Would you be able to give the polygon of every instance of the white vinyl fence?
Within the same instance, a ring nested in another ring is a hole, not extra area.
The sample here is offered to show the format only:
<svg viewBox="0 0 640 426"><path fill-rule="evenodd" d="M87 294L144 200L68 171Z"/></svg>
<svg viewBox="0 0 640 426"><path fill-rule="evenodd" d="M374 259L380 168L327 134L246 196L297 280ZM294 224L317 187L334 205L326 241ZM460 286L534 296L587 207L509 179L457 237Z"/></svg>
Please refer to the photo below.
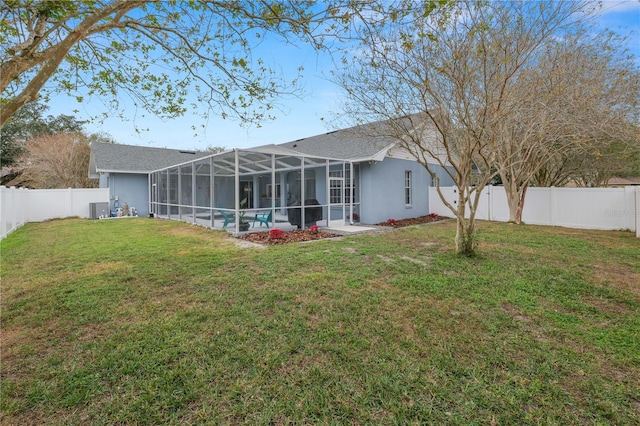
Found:
<svg viewBox="0 0 640 426"><path fill-rule="evenodd" d="M4 238L11 232L29 222L38 222L56 218L74 217L89 218L90 214L89 204L96 202L109 202L109 188L79 189L47 189L31 190L19 188L0 186L0 239Z"/></svg>
<svg viewBox="0 0 640 426"><path fill-rule="evenodd" d="M527 190L522 218L523 222L530 224L547 225L586 229L617 230L632 230L640 238L640 187L629 186L622 188L531 188ZM488 186L482 192L476 216L479 219L505 222L509 220L509 212L506 195L503 186ZM429 200L430 212L450 217L453 213L444 205L435 188L430 188ZM457 201L457 187L443 187L441 190L448 202L454 206Z"/></svg>

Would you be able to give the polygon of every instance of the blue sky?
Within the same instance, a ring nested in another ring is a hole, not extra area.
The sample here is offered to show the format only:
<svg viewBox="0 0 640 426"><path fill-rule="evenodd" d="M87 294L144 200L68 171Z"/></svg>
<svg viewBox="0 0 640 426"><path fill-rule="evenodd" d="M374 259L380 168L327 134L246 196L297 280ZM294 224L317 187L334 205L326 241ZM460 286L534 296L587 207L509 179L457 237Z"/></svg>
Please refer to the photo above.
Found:
<svg viewBox="0 0 640 426"><path fill-rule="evenodd" d="M264 122L262 127L241 127L238 121L211 117L206 124L200 117L187 112L184 117L164 121L142 110L128 109L129 121L114 116L99 123L88 123L85 128L91 132L107 132L119 143L134 145L183 149L203 149L209 146L222 146L228 148L245 148L272 143L282 143L327 132L333 129L331 122L339 111L340 88L329 81L329 74L334 65L330 57L318 55L310 49L282 45L266 53L265 61L280 69L285 77L293 76L290 70L296 70L298 66L305 66L302 81L305 94L303 98L278 99L279 109L274 112L277 120ZM607 28L626 35L633 31L628 47L640 59L640 0L623 1L604 0L601 16L597 19L597 26L601 29ZM80 105L73 99L60 96L51 99L49 114L64 114L75 115L80 121L103 112L106 108L97 98ZM192 126L200 127L203 123L206 127L195 135ZM150 131L136 132L136 126Z"/></svg>

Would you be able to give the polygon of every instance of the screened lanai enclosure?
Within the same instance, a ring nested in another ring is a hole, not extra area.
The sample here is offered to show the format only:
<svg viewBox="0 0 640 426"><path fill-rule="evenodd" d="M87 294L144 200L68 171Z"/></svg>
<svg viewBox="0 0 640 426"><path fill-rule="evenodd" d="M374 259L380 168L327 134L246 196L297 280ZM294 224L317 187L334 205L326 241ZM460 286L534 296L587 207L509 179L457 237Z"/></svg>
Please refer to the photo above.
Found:
<svg viewBox="0 0 640 426"><path fill-rule="evenodd" d="M303 229L315 225L328 227L353 223L354 219L359 217L359 166L349 161L307 156L286 148L272 145L249 149L237 149L213 155L153 172L149 174L149 188L150 212L159 217L184 221L237 233L277 228L283 230L299 228Z"/></svg>

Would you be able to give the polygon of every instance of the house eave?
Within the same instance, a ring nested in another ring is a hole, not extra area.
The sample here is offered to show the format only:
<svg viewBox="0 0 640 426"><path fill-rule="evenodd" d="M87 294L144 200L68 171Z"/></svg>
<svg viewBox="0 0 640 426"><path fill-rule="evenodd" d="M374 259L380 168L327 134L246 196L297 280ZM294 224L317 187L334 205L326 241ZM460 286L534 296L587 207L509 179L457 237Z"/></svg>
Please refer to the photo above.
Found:
<svg viewBox="0 0 640 426"><path fill-rule="evenodd" d="M147 175L151 173L152 171L129 170L115 169L98 169L100 168L96 169L95 178L99 177L100 174L107 173L133 174L142 174Z"/></svg>
<svg viewBox="0 0 640 426"><path fill-rule="evenodd" d="M370 156L353 159L347 160L353 163L376 162L381 162L386 158L388 153L392 148L396 146L396 143L392 143L376 153Z"/></svg>

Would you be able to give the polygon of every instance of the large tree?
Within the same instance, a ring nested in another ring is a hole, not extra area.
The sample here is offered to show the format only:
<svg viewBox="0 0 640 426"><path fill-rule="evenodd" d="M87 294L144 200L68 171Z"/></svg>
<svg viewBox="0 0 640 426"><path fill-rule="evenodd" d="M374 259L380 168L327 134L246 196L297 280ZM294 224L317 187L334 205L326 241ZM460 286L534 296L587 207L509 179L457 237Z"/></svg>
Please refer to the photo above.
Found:
<svg viewBox="0 0 640 426"><path fill-rule="evenodd" d="M566 31L559 37L550 39L534 52L525 67L521 70L510 91L513 97L498 126L495 165L505 189L510 212L510 220L517 223L521 222L527 188L541 177L571 180L590 186L601 184L617 172L628 169L640 144L640 74L635 57L625 50L621 38L611 33L592 34L578 25L570 31ZM562 166L568 174L559 173L558 166Z"/></svg>
<svg viewBox="0 0 640 426"><path fill-rule="evenodd" d="M0 163L3 167L12 165L16 159L24 149L24 145L28 140L44 134L52 134L64 132L78 132L83 130L83 123L72 116L62 114L57 116L49 115L44 115L49 107L37 101L33 101L24 105L14 114L12 118L2 129L0 133Z"/></svg>
<svg viewBox="0 0 640 426"><path fill-rule="evenodd" d="M136 106L167 117L176 117L201 104L224 116L231 114L245 121L258 121L264 119L275 96L295 90L295 81L285 81L260 59L252 56L252 49L271 35L278 35L283 42L304 41L316 47L324 46L325 37L333 35L349 23L350 14L370 1L338 0L320 4L310 0L236 0L214 1L208 0L178 1L116 0L61 1L35 0L6 0L0 8L0 88L1 96L0 129L22 105L53 92L64 92L81 100L84 95L97 95L116 108L124 92L131 97ZM192 103L188 96L197 92L197 101Z"/></svg>
<svg viewBox="0 0 640 426"><path fill-rule="evenodd" d="M345 112L359 121L382 121L387 123L386 133L395 138L435 179L436 171L430 164L435 161L447 171L455 183L458 195L454 204L448 202L438 188L441 198L457 219L456 248L459 254L472 254L475 249L475 217L481 191L495 174L496 147L503 118L518 100L513 93L515 82L536 51L569 23L582 4L571 2L492 2L471 0L450 3L434 8L434 4L412 3L410 8L389 8L384 25L368 26L361 35L362 45L351 66L337 79L346 92Z"/></svg>
<svg viewBox="0 0 640 426"><path fill-rule="evenodd" d="M53 134L43 134L27 141L21 154L16 161L16 167L20 172L12 184L18 186L40 189L57 188L88 188L97 186L97 181L88 178L88 171L90 154L89 137L80 132L68 132Z"/></svg>

